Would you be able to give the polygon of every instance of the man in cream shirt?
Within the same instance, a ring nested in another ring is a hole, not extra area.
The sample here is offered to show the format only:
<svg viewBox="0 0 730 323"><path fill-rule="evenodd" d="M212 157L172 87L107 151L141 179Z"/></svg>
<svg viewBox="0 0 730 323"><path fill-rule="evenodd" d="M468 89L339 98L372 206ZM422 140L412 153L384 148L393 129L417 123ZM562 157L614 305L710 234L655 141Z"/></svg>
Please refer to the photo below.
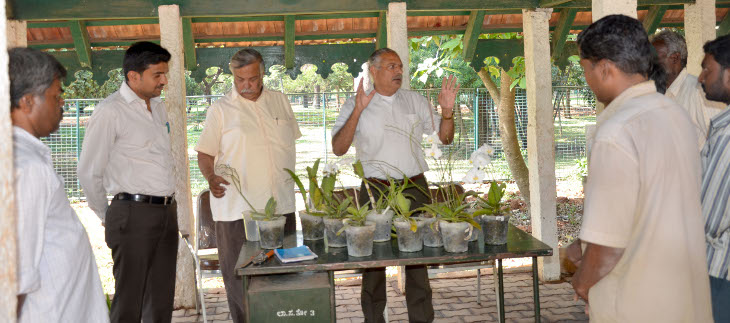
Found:
<svg viewBox="0 0 730 323"><path fill-rule="evenodd" d="M234 88L227 94L215 102L208 110L203 132L195 149L198 153L198 164L201 172L208 182L213 197L210 202L212 214L216 227L216 235L222 273L233 322L243 322L243 293L241 280L233 272L242 245L246 240L242 212L251 211L235 187L229 184L228 180L215 173L216 165L227 165L235 169L241 180L242 193L255 209L261 211L272 196L277 200L276 213L286 216L285 232L294 232L296 228L294 213L295 209L295 200L293 183L284 169L295 169L295 140L302 136L287 97L283 93L267 90L262 86L265 68L262 56L254 49L241 49L230 59L230 68L234 78Z"/></svg>
<svg viewBox="0 0 730 323"><path fill-rule="evenodd" d="M673 99L688 112L691 120L695 126L698 137L698 147L700 151L706 141L711 118L724 110L725 105L720 102L708 100L696 76L689 74L686 68L688 54L685 39L679 34L670 30L664 30L649 37L656 51L660 62L667 74L667 90L665 95Z"/></svg>
<svg viewBox="0 0 730 323"><path fill-rule="evenodd" d="M642 25L638 20L622 15L609 15L595 22L580 34L577 39L586 80L600 102L606 104L605 117L599 124L590 153L584 215L579 238L568 247L568 257L579 266L571 282L578 296L587 301L591 322L711 322L709 283L705 261L704 233L700 207L700 156L691 152L695 149L696 140L694 128L685 111L674 102L658 92L654 80L662 81L662 76Z"/></svg>
<svg viewBox="0 0 730 323"><path fill-rule="evenodd" d="M170 322L173 308L178 241L177 207L174 197L174 171L169 134L169 126L164 102L160 99L161 91L167 83L168 62L171 57L167 50L152 42L139 42L130 46L125 53L123 64L125 79L121 88L96 106L89 121L84 140L78 170L79 179L86 195L89 206L101 219L105 227L105 238L114 262L115 293L111 308L111 322ZM114 196L110 206L107 200L107 193Z"/></svg>

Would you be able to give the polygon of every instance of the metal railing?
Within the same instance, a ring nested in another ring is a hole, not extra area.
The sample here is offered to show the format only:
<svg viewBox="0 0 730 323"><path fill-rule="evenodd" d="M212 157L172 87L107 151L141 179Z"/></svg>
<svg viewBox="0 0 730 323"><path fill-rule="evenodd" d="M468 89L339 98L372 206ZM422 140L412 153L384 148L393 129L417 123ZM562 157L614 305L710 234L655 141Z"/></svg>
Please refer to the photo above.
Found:
<svg viewBox="0 0 730 323"><path fill-rule="evenodd" d="M499 118L492 99L485 88L460 89L457 99L459 108L456 112L455 137L454 144L441 147L445 155L450 153L455 161L454 180L459 180L467 170L466 162L471 152L486 142L495 148L495 157L490 167L493 178L508 180L511 176L502 152L499 131ZM354 149L350 149L346 156L338 157L331 152L331 131L343 103L355 92L327 92L323 93L297 93L287 94L303 135L296 143L297 155L296 173L305 175L305 168L319 158L324 162L346 157L355 157ZM554 96L556 176L561 180L574 174L577 160L585 157L585 124L595 123L595 99L592 92L586 87L554 86ZM70 198L82 198L84 195L79 185L76 170L87 123L96 105L102 99L70 99L66 101L64 116L59 130L43 141L50 146L55 167L58 173L64 177L67 193ZM208 186L198 168L196 155L193 150L203 129L207 107L222 96L188 96L187 101L187 132L192 193L196 195ZM527 156L527 107L524 90L517 89L515 98L517 131L523 156ZM433 105L437 105L438 89L419 90ZM342 185L358 185L357 179L342 175ZM432 173L438 171L438 165L429 162Z"/></svg>

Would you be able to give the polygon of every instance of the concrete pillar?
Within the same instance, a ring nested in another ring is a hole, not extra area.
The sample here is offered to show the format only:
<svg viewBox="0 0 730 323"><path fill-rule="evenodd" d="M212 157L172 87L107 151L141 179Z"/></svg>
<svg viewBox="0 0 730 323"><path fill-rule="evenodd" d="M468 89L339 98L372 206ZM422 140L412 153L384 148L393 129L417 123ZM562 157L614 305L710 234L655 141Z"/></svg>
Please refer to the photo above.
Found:
<svg viewBox="0 0 730 323"><path fill-rule="evenodd" d="M698 76L701 71L701 63L704 56L703 45L707 42L716 38L716 29L715 0L697 0L695 4L685 4L684 18L685 32L685 36L688 52L687 69L689 73Z"/></svg>
<svg viewBox="0 0 730 323"><path fill-rule="evenodd" d="M592 18L593 22L598 20L605 16L615 14L622 14L630 17L637 18L637 0L592 0Z"/></svg>
<svg viewBox="0 0 730 323"><path fill-rule="evenodd" d="M388 4L387 19L387 46L395 51L399 56L403 62L403 73L404 79L401 88L410 89L409 54L409 50L410 50L407 27L407 23L406 2L392 2Z"/></svg>
<svg viewBox="0 0 730 323"><path fill-rule="evenodd" d="M553 248L553 257L538 257L539 278L545 281L552 281L560 279L560 268L557 229L556 200L556 188L552 94L551 63L549 55L544 55L550 51L550 39L549 22L552 12L551 7L542 9L528 10L523 9L524 50L525 58L526 84L527 88L526 95L528 110L528 126L527 130L528 146L528 160L530 187L530 206L533 236L542 241Z"/></svg>
<svg viewBox="0 0 730 323"><path fill-rule="evenodd" d="M0 322L16 323L17 291L17 251L16 234L17 228L14 201L14 193L13 180L14 176L13 157L12 126L10 115L10 93L9 88L10 84L8 74L8 57L6 49L9 45L7 40L11 37L0 38L0 64L0 97L7 98L0 101L0 205L4 206L0 210L0 265L0 314ZM7 20L0 18L0 34L8 33ZM0 6L0 16L5 17L5 6Z"/></svg>
<svg viewBox="0 0 730 323"><path fill-rule="evenodd" d="M186 125L186 96L182 24L178 5L161 5L158 10L160 23L161 45L171 53L172 57L169 63L168 83L165 92L165 101L170 127L171 145L175 168L176 186L176 195L178 214L178 225L181 232L190 234L190 240L194 236L192 199L190 188L190 179ZM179 244L175 293L175 308L191 308L195 306L195 300L196 296L194 262L190 252L185 243L181 240Z"/></svg>
<svg viewBox="0 0 730 323"><path fill-rule="evenodd" d="M20 47L27 47L27 25L26 21L12 20L7 20L7 48Z"/></svg>

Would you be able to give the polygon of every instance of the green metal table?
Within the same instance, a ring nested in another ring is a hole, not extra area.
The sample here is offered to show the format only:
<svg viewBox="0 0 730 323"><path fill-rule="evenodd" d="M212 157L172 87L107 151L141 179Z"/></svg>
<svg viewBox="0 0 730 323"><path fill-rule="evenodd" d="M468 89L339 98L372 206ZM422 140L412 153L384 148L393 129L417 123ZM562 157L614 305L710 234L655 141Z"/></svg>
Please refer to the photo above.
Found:
<svg viewBox="0 0 730 323"><path fill-rule="evenodd" d="M246 242L243 246L236 267L236 274L242 277L245 296L252 276L296 273L316 271L327 272L330 282L330 286L334 289L334 271L394 266L417 265L440 265L477 262L497 260L499 322L505 322L504 303L504 293L502 259L532 257L533 286L535 317L536 322L540 321L539 287L537 271L537 257L553 255L552 248L522 230L510 225L507 244L497 246L485 245L482 240L471 242L466 253L448 253L442 247L436 248L425 247L420 252L400 252L395 238L389 242L374 243L373 254L367 257L349 257L346 248L328 248L324 240L312 241L303 241L300 233L287 235L284 240L284 248L291 248L304 244L319 256L314 260L285 264L281 263L275 256L259 266L251 265L242 269L242 263L261 251L258 242ZM332 292L331 302L334 309L334 292ZM249 301L244 299L244 309ZM334 312L332 318L334 322Z"/></svg>

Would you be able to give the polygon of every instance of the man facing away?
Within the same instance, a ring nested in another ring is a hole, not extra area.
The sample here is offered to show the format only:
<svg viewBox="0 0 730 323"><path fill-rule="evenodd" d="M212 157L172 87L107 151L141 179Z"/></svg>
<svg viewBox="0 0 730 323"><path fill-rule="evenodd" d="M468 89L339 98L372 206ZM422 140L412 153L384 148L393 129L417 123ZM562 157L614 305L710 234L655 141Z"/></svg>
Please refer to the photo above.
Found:
<svg viewBox="0 0 730 323"><path fill-rule="evenodd" d="M716 322L730 322L730 274L728 270L730 266L730 193L730 130L730 110L726 109L723 112L712 118L706 144L701 153L703 173L702 188L702 211L705 222L705 236L707 244L707 256L713 314ZM730 104L730 36L726 35L709 42L704 45L705 56L702 62L702 71L698 80L704 89L708 100L720 101L726 105Z"/></svg>
<svg viewBox="0 0 730 323"><path fill-rule="evenodd" d="M119 90L97 105L92 114L84 138L78 169L79 179L86 195L89 206L100 218L105 226L106 243L111 250L114 264L115 292L111 309L111 322L170 322L173 308L178 237L177 210L174 195L175 188L174 169L169 136L169 125L164 103L159 97L167 82L168 62L171 56L167 50L152 42L139 42L130 46L124 55L123 68L125 80ZM107 193L115 197L108 206Z"/></svg>
<svg viewBox="0 0 730 323"><path fill-rule="evenodd" d="M691 120L695 126L698 137L699 150L701 150L707 137L710 119L722 111L725 106L719 102L707 100L697 77L688 73L686 68L688 52L684 37L672 30L664 30L651 36L650 40L656 51L660 62L667 74L667 90L665 95L673 99L688 112Z"/></svg>
<svg viewBox="0 0 730 323"><path fill-rule="evenodd" d="M568 247L569 258L579 266L571 282L577 295L587 301L591 322L711 322L709 286L705 265L704 242L700 212L700 161L696 149L697 140L694 128L685 111L672 100L657 92L654 80L660 81L664 75L641 23L636 19L621 15L609 15L593 23L578 36L581 63L588 84L606 108L601 114L590 154L584 216L579 239Z"/></svg>
<svg viewBox="0 0 730 323"><path fill-rule="evenodd" d="M423 174L428 169L420 143L423 135L437 132L441 142L448 144L453 140L454 132L453 108L458 86L454 77L444 79L438 100L443 112L443 117L439 116L430 105L427 99L418 93L400 88L403 81L403 63L395 51L384 47L374 52L367 61L375 89L366 95L361 81L355 97L350 97L342 107L333 129L333 152L339 156L344 155L354 141L358 159L362 162L365 176L371 182L382 186L388 177L402 181L407 179L419 187L405 191L416 199L411 204L411 209L418 208L431 199L422 192L428 192L428 185ZM410 322L432 322L434 316L431 290L426 266L406 266L406 300ZM373 268L364 270L361 299L365 322L384 322L383 314L387 300L385 286L385 268ZM364 182L361 186L359 201L368 201Z"/></svg>
<svg viewBox="0 0 730 323"><path fill-rule="evenodd" d="M55 58L39 51L26 48L14 48L9 50L9 69L15 177L14 185L17 212L18 256L18 322L109 322L108 312L95 260L87 234L66 196L63 179L54 171L50 149L39 140L56 131L63 117L62 80L66 75L66 70Z"/></svg>
<svg viewBox="0 0 730 323"><path fill-rule="evenodd" d="M234 322L243 322L243 283L234 271L239 254L246 237L242 215L243 211L252 211L235 189L227 190L228 181L215 173L215 165L227 165L234 168L241 179L241 191L257 210L262 211L270 197L274 197L278 203L276 213L286 216L285 232L295 232L295 195L289 175L283 169L295 169L296 148L295 141L302 136L288 99L284 94L263 88L265 66L261 54L253 49L241 49L230 59L230 68L234 78L234 88L225 96L216 101L208 110L203 132L195 149L198 153L198 164L201 172L208 182L213 197L210 201L212 214L215 223L216 237L222 273L231 315Z"/></svg>

